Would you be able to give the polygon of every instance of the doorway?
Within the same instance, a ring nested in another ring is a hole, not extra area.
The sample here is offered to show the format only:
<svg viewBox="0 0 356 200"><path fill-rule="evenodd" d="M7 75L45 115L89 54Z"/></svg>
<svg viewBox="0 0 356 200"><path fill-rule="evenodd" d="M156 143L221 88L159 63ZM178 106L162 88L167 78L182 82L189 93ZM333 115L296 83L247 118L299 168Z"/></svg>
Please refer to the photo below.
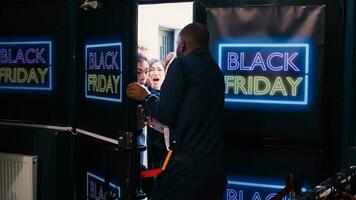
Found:
<svg viewBox="0 0 356 200"><path fill-rule="evenodd" d="M148 4L138 4L138 33L137 44L139 56L137 62L137 76L138 82L145 85L154 92L159 92L161 84L163 83L167 69L167 64L176 48L176 40L181 29L188 24L193 22L193 2L186 2L182 3L170 3ZM138 140L141 144L147 146L147 150L141 153L141 169L153 169L162 167L165 158L167 154L167 150L168 142L164 127L157 124L153 125L150 117L148 117L147 125L143 128ZM153 183L143 181L143 189L146 194L149 193ZM143 55L145 61L140 60Z"/></svg>
<svg viewBox="0 0 356 200"><path fill-rule="evenodd" d="M166 55L164 54L175 50L176 47L175 42L180 30L187 24L192 23L193 19L193 2L185 2L183 3L173 3L151 4L139 4L138 9L138 46L142 48L146 53L146 58L151 59L155 58L158 59L165 59Z"/></svg>

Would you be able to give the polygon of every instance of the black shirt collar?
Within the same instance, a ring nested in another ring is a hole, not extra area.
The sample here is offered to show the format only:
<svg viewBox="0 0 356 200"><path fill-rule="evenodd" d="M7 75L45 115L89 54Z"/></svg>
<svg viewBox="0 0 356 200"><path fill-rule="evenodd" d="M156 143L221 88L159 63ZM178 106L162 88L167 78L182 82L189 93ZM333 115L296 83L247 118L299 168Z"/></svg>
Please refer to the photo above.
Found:
<svg viewBox="0 0 356 200"><path fill-rule="evenodd" d="M193 50L188 54L192 54L195 55L193 54L197 55L195 54L206 53L210 53L208 49L204 48L197 48Z"/></svg>

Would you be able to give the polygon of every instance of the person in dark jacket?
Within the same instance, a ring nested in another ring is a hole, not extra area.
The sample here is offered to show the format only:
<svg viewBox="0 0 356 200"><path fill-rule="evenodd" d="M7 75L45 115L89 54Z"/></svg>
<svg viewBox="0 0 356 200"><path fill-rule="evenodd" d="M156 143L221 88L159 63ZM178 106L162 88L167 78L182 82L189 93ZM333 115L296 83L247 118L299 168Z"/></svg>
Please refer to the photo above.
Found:
<svg viewBox="0 0 356 200"><path fill-rule="evenodd" d="M161 88L161 92L159 97L150 93L146 88L136 83L130 83L127 88L127 93L128 97L142 102L144 109L151 115L162 123L169 126L170 136L170 147L173 151L173 155L165 171L158 176L155 184L149 197L150 200L180 200L194 199L215 200L222 199L226 183L226 177L222 160L222 153L224 148L223 141L222 124L224 101L224 82L223 75L219 67L213 59L208 50L209 33L205 26L196 23L192 23L183 28L180 33L177 40L177 57L172 63L167 73Z"/></svg>
<svg viewBox="0 0 356 200"><path fill-rule="evenodd" d="M148 163L149 169L153 169L161 167L167 154L167 150L164 139L163 130L164 125L156 121L153 117L149 116L148 118L147 135L148 138L147 143ZM160 89L165 77L165 66L163 62L157 59L151 59L149 62L149 77L151 84L151 88L149 89L150 93L155 95L159 97Z"/></svg>

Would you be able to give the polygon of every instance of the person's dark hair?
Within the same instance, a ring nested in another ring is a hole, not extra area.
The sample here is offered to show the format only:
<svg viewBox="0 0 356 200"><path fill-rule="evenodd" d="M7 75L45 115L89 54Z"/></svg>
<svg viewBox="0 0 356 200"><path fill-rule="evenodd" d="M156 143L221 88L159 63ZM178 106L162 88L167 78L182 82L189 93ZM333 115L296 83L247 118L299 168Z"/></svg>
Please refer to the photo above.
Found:
<svg viewBox="0 0 356 200"><path fill-rule="evenodd" d="M166 71L166 67L163 61L162 61L158 59L152 59L150 60L149 61L149 67L151 68L153 64L157 62L161 63L165 71Z"/></svg>
<svg viewBox="0 0 356 200"><path fill-rule="evenodd" d="M209 32L207 28L203 25L198 23L193 23L186 25L180 32L180 34L179 34L182 39L188 43L193 46L200 47L208 47L209 43Z"/></svg>
<svg viewBox="0 0 356 200"><path fill-rule="evenodd" d="M148 61L148 59L141 53L137 53L137 63L141 63L145 61L149 62Z"/></svg>

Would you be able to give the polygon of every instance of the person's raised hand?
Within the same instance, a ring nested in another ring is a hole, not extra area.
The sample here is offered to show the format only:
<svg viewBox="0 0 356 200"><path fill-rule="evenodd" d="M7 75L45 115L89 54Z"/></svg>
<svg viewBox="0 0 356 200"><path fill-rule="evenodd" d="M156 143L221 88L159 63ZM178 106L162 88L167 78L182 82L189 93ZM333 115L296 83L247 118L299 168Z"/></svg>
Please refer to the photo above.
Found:
<svg viewBox="0 0 356 200"><path fill-rule="evenodd" d="M175 52L169 52L166 56L166 58L164 62L165 64L165 68L167 72L170 65L177 56Z"/></svg>
<svg viewBox="0 0 356 200"><path fill-rule="evenodd" d="M143 101L147 95L151 94L150 93L145 86L142 85L135 82L136 83L131 83L127 85L126 91L127 97L132 99L134 100Z"/></svg>
<svg viewBox="0 0 356 200"><path fill-rule="evenodd" d="M150 87L152 87L152 81L148 76L147 82L146 80L146 85Z"/></svg>

